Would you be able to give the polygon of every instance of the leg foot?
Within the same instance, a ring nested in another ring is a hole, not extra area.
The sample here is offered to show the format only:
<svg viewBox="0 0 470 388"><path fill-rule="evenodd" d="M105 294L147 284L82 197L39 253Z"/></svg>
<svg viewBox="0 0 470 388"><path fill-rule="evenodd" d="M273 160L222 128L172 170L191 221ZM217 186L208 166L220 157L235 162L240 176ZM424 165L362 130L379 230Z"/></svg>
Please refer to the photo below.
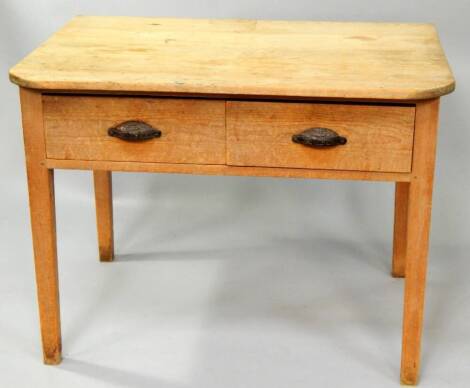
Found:
<svg viewBox="0 0 470 388"><path fill-rule="evenodd" d="M61 363L62 359L62 357L60 349L55 349L48 353L49 354L44 353L44 364L49 365L57 365Z"/></svg>

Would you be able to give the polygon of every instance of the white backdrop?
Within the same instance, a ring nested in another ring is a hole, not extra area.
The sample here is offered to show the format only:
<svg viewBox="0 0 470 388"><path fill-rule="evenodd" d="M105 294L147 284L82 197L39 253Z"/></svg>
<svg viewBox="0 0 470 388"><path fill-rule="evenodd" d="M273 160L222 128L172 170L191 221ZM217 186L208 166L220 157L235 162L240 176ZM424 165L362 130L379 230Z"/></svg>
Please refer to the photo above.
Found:
<svg viewBox="0 0 470 388"><path fill-rule="evenodd" d="M98 264L91 175L87 172L56 172L56 187L65 362L58 368L43 368L40 357L25 174L17 87L8 81L8 69L76 14L372 21L435 22L457 82L456 92L442 99L431 243L429 285L423 366L426 387L463 386L461 381L469 381L470 331L469 281L470 187L470 57L468 48L470 1L315 1L246 0L230 1L50 1L2 0L0 10L0 177L0 386L31 386L31 381L50 386L127 386L214 387L310 385L312 381L331 387L356 381L363 386L397 386L399 365L402 281L389 278L393 205L393 183L374 183L136 174L114 174L116 248L118 261L109 265Z"/></svg>

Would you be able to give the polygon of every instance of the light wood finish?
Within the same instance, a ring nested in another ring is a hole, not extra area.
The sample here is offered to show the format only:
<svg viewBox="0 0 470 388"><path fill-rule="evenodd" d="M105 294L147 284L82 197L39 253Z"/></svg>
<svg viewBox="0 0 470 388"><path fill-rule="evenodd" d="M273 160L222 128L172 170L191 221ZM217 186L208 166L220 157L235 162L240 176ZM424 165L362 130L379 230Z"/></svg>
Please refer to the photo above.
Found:
<svg viewBox="0 0 470 388"><path fill-rule="evenodd" d="M227 161L228 165L271 167L303 168L387 172L409 172L411 168L415 107L407 106L345 104L227 101ZM347 144L333 147L314 148L292 142L292 136L310 127L328 127L347 139Z"/></svg>
<svg viewBox="0 0 470 388"><path fill-rule="evenodd" d="M316 22L304 21L221 20L81 16L74 19L10 71L10 79L19 85L31 88L57 90L107 91L226 94L291 97L393 99L405 100L434 98L451 92L454 88L454 80L433 25L425 24Z"/></svg>
<svg viewBox="0 0 470 388"><path fill-rule="evenodd" d="M45 156L45 149L41 97L41 93L21 88L20 93L28 183L31 221L38 299L44 362L48 364L58 364L61 360L61 336L56 241L54 191L53 170L48 169L44 164Z"/></svg>
<svg viewBox="0 0 470 388"><path fill-rule="evenodd" d="M406 272L404 302L403 337L401 371L401 383L415 385L418 380L420 365L420 355L423 319L425 284L427 268L427 262L431 213L436 141L437 133L439 99L418 103L416 110L415 147L414 149L412 179L409 184L408 209L406 232Z"/></svg>
<svg viewBox="0 0 470 388"><path fill-rule="evenodd" d="M107 171L93 171L96 212L99 252L100 261L107 262L113 261L114 257L113 215L112 190L112 177L111 172Z"/></svg>
<svg viewBox="0 0 470 388"><path fill-rule="evenodd" d="M223 100L186 99L131 97L76 96L45 95L43 99L44 105L44 119L46 135L47 158L54 159L100 160L179 163L224 164L226 159L225 138L225 104ZM122 140L108 135L108 128L129 120L140 120L162 131L162 137L145 141L135 142Z"/></svg>
<svg viewBox="0 0 470 388"><path fill-rule="evenodd" d="M409 184L404 182L397 182L395 190L395 202L394 225L393 250L392 272L392 276L397 277L405 277L406 255L407 227L408 217L407 219L408 210L408 206Z"/></svg>
<svg viewBox="0 0 470 388"><path fill-rule="evenodd" d="M157 163L117 162L95 161L63 160L47 159L46 164L49 168L60 169L101 170L133 172L174 173L204 175L241 176L270 177L317 179L358 180L383 181L396 181L406 182L410 180L410 173L384 173L357 171L323 170L279 168L253 167L244 167L220 165L173 164Z"/></svg>
<svg viewBox="0 0 470 388"><path fill-rule="evenodd" d="M45 363L56 364L61 361L61 342L53 180L53 169L84 169L94 171L94 178L100 260L111 261L114 255L111 171L123 171L271 177L396 181L394 241L392 275L405 278L401 372L402 384L417 384L419 373L426 272L429 239L439 97L452 91L455 83L434 27L429 24L363 23L291 21L221 20L119 17L82 17L75 18L36 50L10 70L10 77L20 88L41 330ZM293 143L291 136L311 127L327 127L346 137L348 143L332 148L316 149ZM164 132L161 138L137 142L124 141L107 135L109 128L128 120L143 121Z"/></svg>

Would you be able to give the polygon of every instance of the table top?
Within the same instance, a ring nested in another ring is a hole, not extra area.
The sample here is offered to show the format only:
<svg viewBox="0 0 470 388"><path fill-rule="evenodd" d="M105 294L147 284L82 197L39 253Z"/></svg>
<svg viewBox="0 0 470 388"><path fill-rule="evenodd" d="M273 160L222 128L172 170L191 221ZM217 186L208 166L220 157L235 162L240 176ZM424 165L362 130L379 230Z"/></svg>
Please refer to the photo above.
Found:
<svg viewBox="0 0 470 388"><path fill-rule="evenodd" d="M399 100L414 100L438 97L454 90L455 82L433 25L419 24L288 21L179 19L159 18L78 16L73 19L53 36L10 70L10 79L20 86L37 89L63 91L120 92L251 96Z"/></svg>

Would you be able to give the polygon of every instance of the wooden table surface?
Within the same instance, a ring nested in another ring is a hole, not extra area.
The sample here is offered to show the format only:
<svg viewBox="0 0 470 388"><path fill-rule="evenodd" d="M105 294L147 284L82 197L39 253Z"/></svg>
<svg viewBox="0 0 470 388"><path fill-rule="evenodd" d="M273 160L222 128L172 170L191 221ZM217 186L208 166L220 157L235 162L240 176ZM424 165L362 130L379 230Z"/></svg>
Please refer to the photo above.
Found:
<svg viewBox="0 0 470 388"><path fill-rule="evenodd" d="M9 71L11 80L22 87L46 90L168 93L295 97L400 100L411 100L435 98L451 92L454 88L454 80L433 25L429 24L366 23L287 21L222 20L78 16Z"/></svg>

